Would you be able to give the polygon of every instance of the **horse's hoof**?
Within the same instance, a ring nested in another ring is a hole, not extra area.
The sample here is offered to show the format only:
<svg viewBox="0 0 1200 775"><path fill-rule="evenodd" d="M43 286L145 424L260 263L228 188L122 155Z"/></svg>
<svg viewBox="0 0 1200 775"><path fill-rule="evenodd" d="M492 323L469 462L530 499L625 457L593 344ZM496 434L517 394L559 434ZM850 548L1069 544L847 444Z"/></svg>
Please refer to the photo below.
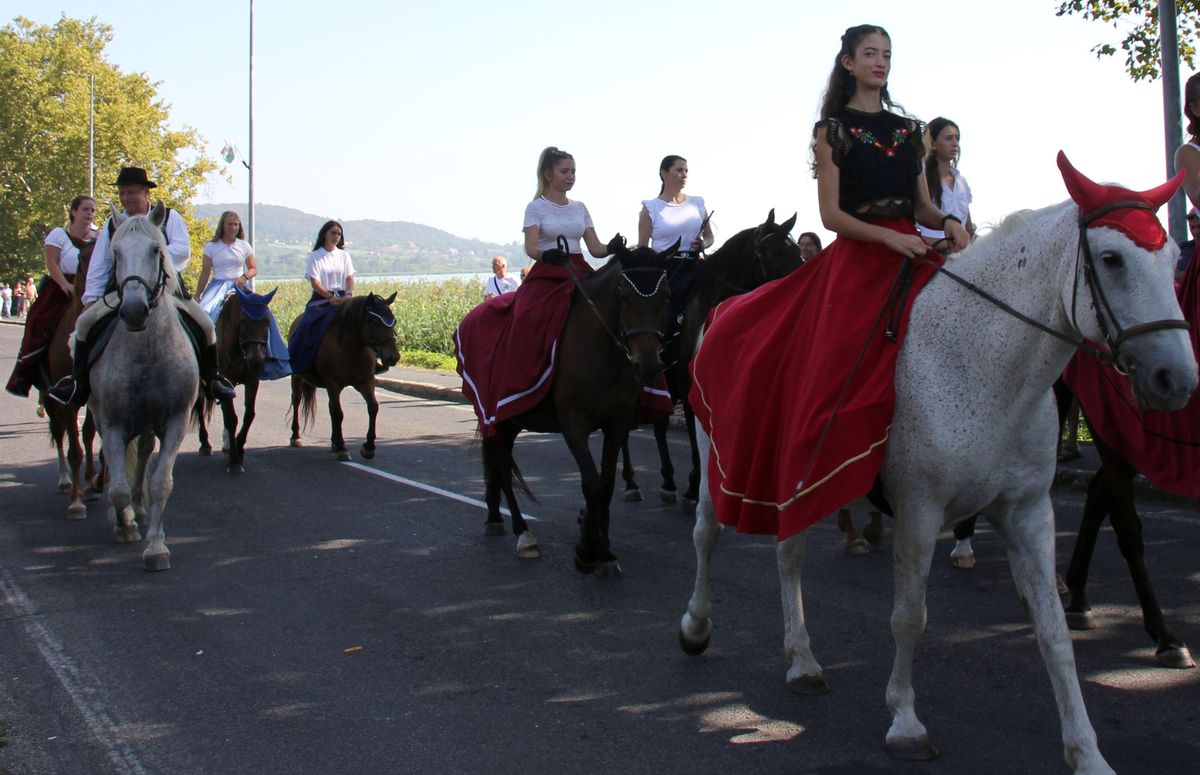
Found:
<svg viewBox="0 0 1200 775"><path fill-rule="evenodd" d="M1068 628L1072 630L1089 630L1096 629L1098 625L1090 611L1068 611L1064 612Z"/></svg>
<svg viewBox="0 0 1200 775"><path fill-rule="evenodd" d="M171 568L169 551L164 553L151 555L147 554L143 554L143 566L146 571L156 572L169 570Z"/></svg>
<svg viewBox="0 0 1200 775"><path fill-rule="evenodd" d="M505 524L501 521L489 521L485 523L485 535L492 536L502 536L506 534Z"/></svg>
<svg viewBox="0 0 1200 775"><path fill-rule="evenodd" d="M973 554L966 554L968 555L951 556L951 566L958 569L974 569L976 566L976 561Z"/></svg>
<svg viewBox="0 0 1200 775"><path fill-rule="evenodd" d="M1063 577L1059 574L1056 573L1056 587L1059 595L1065 595L1069 593L1069 588Z"/></svg>
<svg viewBox="0 0 1200 775"><path fill-rule="evenodd" d="M793 678L787 680L787 687L791 692L802 695L817 695L829 693L830 689L822 674L818 673L810 675L803 675Z"/></svg>
<svg viewBox="0 0 1200 775"><path fill-rule="evenodd" d="M46 418L46 412L44 407L41 403L37 406L36 413L37 417L42 418Z"/></svg>
<svg viewBox="0 0 1200 775"><path fill-rule="evenodd" d="M361 450L361 454L362 458L367 460L375 458L375 448L368 448L364 446Z"/></svg>
<svg viewBox="0 0 1200 775"><path fill-rule="evenodd" d="M1196 666L1190 652L1186 646L1181 645L1177 647L1168 647L1160 648L1156 654L1156 660L1161 666L1174 669L1192 669Z"/></svg>
<svg viewBox="0 0 1200 775"><path fill-rule="evenodd" d="M591 574L595 569L596 565L595 563L584 558L576 551L574 558L574 562L576 570L584 574Z"/></svg>
<svg viewBox="0 0 1200 775"><path fill-rule="evenodd" d="M89 485L84 491L84 495L83 496L85 501L96 501L100 499L102 495L101 491Z"/></svg>
<svg viewBox="0 0 1200 775"><path fill-rule="evenodd" d="M57 486L58 493L63 494L70 493L72 489L73 485L69 482L60 482Z"/></svg>
<svg viewBox="0 0 1200 775"><path fill-rule="evenodd" d="M227 465L226 473L233 474L241 474L245 472L244 465L240 463L236 464L231 464Z"/></svg>
<svg viewBox="0 0 1200 775"><path fill-rule="evenodd" d="M116 539L118 543L136 543L141 541L141 535L139 530L134 525L126 529L118 529L116 533Z"/></svg>
<svg viewBox="0 0 1200 775"><path fill-rule="evenodd" d="M885 742L885 746L889 754L896 759L904 761L929 761L938 757L939 752L926 735L918 738L903 739Z"/></svg>
<svg viewBox="0 0 1200 775"><path fill-rule="evenodd" d="M302 440L298 438L294 438L290 440L290 446L298 448L303 446Z"/></svg>
<svg viewBox="0 0 1200 775"><path fill-rule="evenodd" d="M616 560L596 563L594 567L593 574L598 577L605 578L620 578L623 574L622 568Z"/></svg>
<svg viewBox="0 0 1200 775"><path fill-rule="evenodd" d="M542 555L541 550L535 535L530 531L526 530L517 537L517 546L516 553L518 558L523 559L539 559Z"/></svg>
<svg viewBox="0 0 1200 775"><path fill-rule="evenodd" d="M351 460L350 453L346 450L338 450L337 453L337 460L340 462L346 462Z"/></svg>
<svg viewBox="0 0 1200 775"><path fill-rule="evenodd" d="M640 502L644 500L644 497L640 489L635 487L624 491L624 500L628 502Z"/></svg>
<svg viewBox="0 0 1200 775"><path fill-rule="evenodd" d="M201 456L211 456L212 452L212 449L210 445L201 445L198 450L198 454Z"/></svg>
<svg viewBox="0 0 1200 775"><path fill-rule="evenodd" d="M666 504L675 504L678 500L678 495L677 491L673 490L660 489L659 493L661 501Z"/></svg>
<svg viewBox="0 0 1200 775"><path fill-rule="evenodd" d="M679 644L682 650L689 656L698 656L704 653L710 644L713 627L711 620L706 618L700 625L701 634L697 636L690 635L687 628L682 621L678 632ZM685 614L685 620L690 617Z"/></svg>
<svg viewBox="0 0 1200 775"><path fill-rule="evenodd" d="M680 506L681 510L685 515L692 516L694 515L698 504L698 502L685 496L680 501Z"/></svg>
<svg viewBox="0 0 1200 775"><path fill-rule="evenodd" d="M864 539L860 538L845 542L844 549L845 554L850 555L865 555L870 553L870 547Z"/></svg>
<svg viewBox="0 0 1200 775"><path fill-rule="evenodd" d="M67 520L83 520L87 518L87 508L81 503L73 503L68 507Z"/></svg>
<svg viewBox="0 0 1200 775"><path fill-rule="evenodd" d="M882 524L872 523L868 522L863 528L861 532L864 539L872 546L880 546L883 542L883 528Z"/></svg>

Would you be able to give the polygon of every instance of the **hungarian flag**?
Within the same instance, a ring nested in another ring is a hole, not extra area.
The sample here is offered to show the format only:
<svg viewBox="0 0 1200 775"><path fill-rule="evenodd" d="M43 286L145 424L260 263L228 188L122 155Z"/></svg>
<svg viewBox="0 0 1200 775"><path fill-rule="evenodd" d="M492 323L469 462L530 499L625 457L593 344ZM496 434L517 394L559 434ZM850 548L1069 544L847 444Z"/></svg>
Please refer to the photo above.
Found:
<svg viewBox="0 0 1200 775"><path fill-rule="evenodd" d="M227 140L221 151L221 155L226 163L233 163L236 153L236 149L234 145Z"/></svg>

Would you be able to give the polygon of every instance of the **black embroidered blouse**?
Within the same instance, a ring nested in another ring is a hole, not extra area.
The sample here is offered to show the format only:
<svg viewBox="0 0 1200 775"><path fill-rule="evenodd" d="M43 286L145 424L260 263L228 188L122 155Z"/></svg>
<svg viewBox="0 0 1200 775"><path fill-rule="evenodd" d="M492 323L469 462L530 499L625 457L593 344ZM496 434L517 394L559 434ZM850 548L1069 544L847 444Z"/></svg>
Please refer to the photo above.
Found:
<svg viewBox="0 0 1200 775"><path fill-rule="evenodd" d="M914 187L921 172L924 153L924 126L922 122L885 111L870 113L845 108L841 113L816 123L814 132L823 127L832 150L833 160L839 169L839 205L842 210L858 217L912 217Z"/></svg>

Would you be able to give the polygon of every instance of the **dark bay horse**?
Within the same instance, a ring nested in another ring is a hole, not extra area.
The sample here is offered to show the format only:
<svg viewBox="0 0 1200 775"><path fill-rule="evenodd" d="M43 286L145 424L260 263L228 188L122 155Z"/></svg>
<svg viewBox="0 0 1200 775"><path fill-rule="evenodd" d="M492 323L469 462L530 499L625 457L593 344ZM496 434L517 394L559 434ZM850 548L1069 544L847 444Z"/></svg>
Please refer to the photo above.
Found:
<svg viewBox="0 0 1200 775"><path fill-rule="evenodd" d="M385 298L372 293L366 296L347 298L337 303L332 324L322 339L313 369L308 373L292 375L292 428L291 447L302 447L300 430L302 413L305 427L310 426L315 414L316 388L324 388L328 394L331 423L332 446L340 462L351 459L342 434L343 412L340 401L341 392L347 387L353 387L367 403L369 423L366 440L361 449L362 458L371 459L375 455L376 421L379 404L375 396L376 363L381 362L386 369L399 362L395 328L396 321L390 307L397 293ZM289 339L299 322L298 317L290 326Z"/></svg>
<svg viewBox="0 0 1200 775"><path fill-rule="evenodd" d="M540 557L539 544L521 514L513 488L513 445L520 431L561 433L580 470L585 506L580 524L580 540L575 549L575 564L578 571L605 576L620 576L621 570L609 540L610 504L614 488L618 454L635 422L637 402L644 383L650 382L661 370L660 358L669 292L664 263L674 250L658 253L648 248L619 251L598 271L578 279L560 342L558 368L547 397L527 412L495 425L495 433L484 438L482 446L488 513L486 524L488 534L503 534L504 526L500 511L500 495L504 493L512 518L512 531L518 538L518 557ZM588 436L597 429L604 435L599 471L588 445Z"/></svg>
<svg viewBox="0 0 1200 775"><path fill-rule="evenodd" d="M51 437L57 451L59 464L58 488L60 492L70 492L71 500L68 510L68 519L79 520L88 517L84 500L96 500L101 496L95 485L96 469L93 453L93 442L96 434L95 423L90 411L86 415L81 436L78 414L81 407L77 404L64 405L57 402L46 400L45 389L72 372L71 348L68 341L82 308L81 296L85 288L91 248L81 254L79 266L74 278L73 295L68 309L56 326L50 341L38 380L40 402L45 408Z"/></svg>
<svg viewBox="0 0 1200 775"><path fill-rule="evenodd" d="M231 473L244 473L244 451L249 429L255 418L255 407L263 366L267 359L270 319L267 310L276 289L265 295L231 293L222 306L215 325L216 329L221 373L234 384L245 386L242 425L238 431L238 416L231 400L221 403L225 439L223 447L227 452L227 471ZM211 450L205 420L212 406L212 400L205 398L204 410L197 412L201 455L211 454Z"/></svg>
<svg viewBox="0 0 1200 775"><path fill-rule="evenodd" d="M699 263L696 279L688 290L683 320L672 347L666 348L665 374L672 399L681 402L690 443L692 466L682 504L685 511L693 511L697 500L700 477L700 458L696 443L694 415L687 401L691 380L688 367L694 354L697 338L710 310L722 301L787 275L803 264L800 248L790 235L797 215L779 224L774 223L775 213L773 208L761 225L743 230L734 235L719 249ZM677 500L677 489L666 436L669 418L662 418L653 425L660 457L662 482L659 493L664 502L672 503ZM640 500L641 496L626 443L623 448L624 465L622 470L627 500Z"/></svg>

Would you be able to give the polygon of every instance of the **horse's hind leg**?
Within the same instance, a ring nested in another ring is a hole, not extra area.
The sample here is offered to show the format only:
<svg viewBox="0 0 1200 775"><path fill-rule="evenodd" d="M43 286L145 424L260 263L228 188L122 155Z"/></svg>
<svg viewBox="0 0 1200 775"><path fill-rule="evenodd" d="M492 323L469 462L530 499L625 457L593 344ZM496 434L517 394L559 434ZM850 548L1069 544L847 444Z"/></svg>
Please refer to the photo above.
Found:
<svg viewBox="0 0 1200 775"><path fill-rule="evenodd" d="M697 563L693 592L680 622L679 637L680 646L689 655L701 655L708 647L713 629L710 585L711 559L722 528L716 519L714 506L706 486L701 486L698 492L700 497L695 510L695 525L693 531L693 540ZM709 442L706 435L701 430L697 435L706 457L708 453ZM702 485L708 484L702 480Z"/></svg>
<svg viewBox="0 0 1200 775"><path fill-rule="evenodd" d="M1089 720L1080 689L1072 645L1055 585L1054 551L1054 520L1048 493L1039 501L1028 506L1026 511L1012 514L992 523L1002 530L1007 541L1011 572L1019 594L1031 618L1042 656L1050 678L1059 712L1066 763L1077 773L1113 775L1113 771L1099 752L1095 732Z"/></svg>
<svg viewBox="0 0 1200 775"><path fill-rule="evenodd" d="M252 376L244 384L244 409L240 427L230 446L229 469L230 473L239 473L244 472L244 454L249 430L256 416L256 400L260 382L257 376Z"/></svg>
<svg viewBox="0 0 1200 775"><path fill-rule="evenodd" d="M163 517L166 504L173 490L173 469L186 426L181 417L168 425L162 438L160 450L148 472L143 468L143 474L148 473L149 508L148 512L147 545L142 555L144 569L148 571L164 571L170 569L170 552L165 543L165 532L163 526ZM143 437L143 445L152 448L154 436ZM144 466L143 459L149 456L139 453L139 464Z"/></svg>
<svg viewBox="0 0 1200 775"><path fill-rule="evenodd" d="M823 669L812 654L810 639L807 630L802 597L801 574L805 550L805 533L801 533L777 543L777 562L784 618L784 645L785 657L789 663L787 674L787 685L790 690L803 694L817 694L829 692L829 688L823 676Z"/></svg>
<svg viewBox="0 0 1200 775"><path fill-rule="evenodd" d="M500 510L501 489L500 484L501 472L505 464L502 452L503 442L498 428L496 435L483 438L481 445L481 455L484 473L485 491L485 501L487 508L487 515L485 523L485 531L487 535L498 536L506 533Z"/></svg>
<svg viewBox="0 0 1200 775"><path fill-rule="evenodd" d="M667 504L676 503L678 499L678 492L674 478L675 472L671 459L667 436L669 425L669 417L662 417L655 420L653 426L654 435L660 459L662 482L660 489L660 499Z"/></svg>
<svg viewBox="0 0 1200 775"><path fill-rule="evenodd" d="M49 431L56 451L58 467L57 488L59 493L70 493L71 485L70 472L66 455L64 435L66 430L62 412L53 411L48 418Z"/></svg>
<svg viewBox="0 0 1200 775"><path fill-rule="evenodd" d="M1086 588L1091 561L1100 528L1109 511L1112 494L1103 464L1090 481L1079 530L1068 569L1066 579L1069 595L1065 616L1069 627L1078 630L1094 629L1096 624L1092 616Z"/></svg>
<svg viewBox="0 0 1200 775"><path fill-rule="evenodd" d="M68 445L67 458L70 472L71 502L68 508L68 519L79 520L87 518L87 510L84 504L83 456L83 449L81 444L78 420L78 410L72 407L65 410L66 429Z"/></svg>
<svg viewBox="0 0 1200 775"><path fill-rule="evenodd" d="M290 446L295 447L302 447L300 427L302 380L298 375L292 375L291 380L291 403L292 425L292 433L290 441Z"/></svg>
<svg viewBox="0 0 1200 775"><path fill-rule="evenodd" d="M356 388L367 404L368 418L368 427L366 440L361 449L363 459L373 459L375 455L376 426L379 404L375 391L375 385L373 379L365 385Z"/></svg>
<svg viewBox="0 0 1200 775"><path fill-rule="evenodd" d="M956 542L950 556L952 567L962 569L973 569L976 565L971 540L975 532L978 514L955 524L953 530Z"/></svg>
<svg viewBox="0 0 1200 775"><path fill-rule="evenodd" d="M854 523L853 513L848 509L843 508L838 510L837 523L840 530L845 533L843 552L848 555L866 555L870 553L869 545L859 532Z"/></svg>
<svg viewBox="0 0 1200 775"><path fill-rule="evenodd" d="M155 449L155 437L152 432L146 432L138 439L137 443L127 448L126 465L132 476L132 504L135 520L140 527L145 528L147 524L147 504L149 500L147 471Z"/></svg>
<svg viewBox="0 0 1200 775"><path fill-rule="evenodd" d="M212 450L207 425L205 400L203 396L198 396L193 411L193 416L196 418L199 444L198 450L198 454L202 456L211 456ZM222 407L223 409L228 402L223 402Z"/></svg>
<svg viewBox="0 0 1200 775"><path fill-rule="evenodd" d="M625 483L624 495L625 501L636 502L645 500L636 479L635 469L631 461L628 438L625 443L621 448L622 468L621 466L622 478Z"/></svg>
<svg viewBox="0 0 1200 775"><path fill-rule="evenodd" d="M242 473L241 461L236 449L236 439L238 420L234 401L220 401L220 407L222 415L223 437L223 450L226 454L226 469L228 473Z"/></svg>
<svg viewBox="0 0 1200 775"><path fill-rule="evenodd" d="M86 483L84 490L84 500L96 500L100 498L104 483L97 481L97 468L94 453L94 443L97 432L95 419L90 410L86 410L85 418L81 434L85 460L84 478Z"/></svg>
<svg viewBox="0 0 1200 775"><path fill-rule="evenodd" d="M684 399L683 404L685 426L688 432L691 454L691 469L688 480L688 487L681 502L681 509L688 514L694 512L700 496L702 472L702 466L707 464L707 452L702 457L698 441L698 435L704 432L697 429L694 413L688 402Z"/></svg>
<svg viewBox="0 0 1200 775"><path fill-rule="evenodd" d="M346 448L342 431L344 416L344 412L340 403L341 388L330 385L326 390L329 402L329 412L331 423L331 448L336 453L338 461L350 461L350 456Z"/></svg>

